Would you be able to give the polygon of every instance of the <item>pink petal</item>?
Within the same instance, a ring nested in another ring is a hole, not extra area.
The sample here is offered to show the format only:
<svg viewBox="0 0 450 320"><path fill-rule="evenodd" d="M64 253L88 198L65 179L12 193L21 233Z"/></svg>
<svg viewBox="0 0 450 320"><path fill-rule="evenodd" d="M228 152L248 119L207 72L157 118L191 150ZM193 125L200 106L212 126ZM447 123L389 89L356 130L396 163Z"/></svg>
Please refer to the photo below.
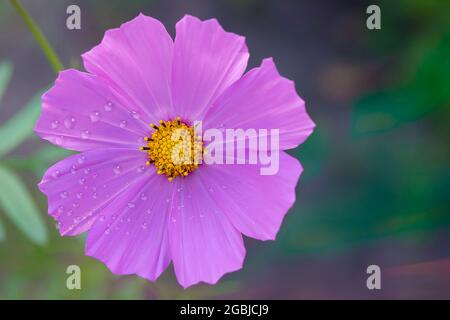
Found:
<svg viewBox="0 0 450 320"><path fill-rule="evenodd" d="M137 149L144 144L142 139L148 132L148 123L143 119L138 118L129 106L122 104L120 96L96 76L71 69L60 73L53 87L42 96L43 105L42 112L35 127L35 131L40 137L65 148L81 151L104 147L115 147Z"/></svg>
<svg viewBox="0 0 450 320"><path fill-rule="evenodd" d="M167 226L169 218L170 204L165 200L171 198L175 186L168 182L165 176L154 174L143 181L136 184L111 202L104 210L104 219L98 219L90 231L86 244L87 254L105 263L114 274L135 274L153 281L164 271L170 262L170 256Z"/></svg>
<svg viewBox="0 0 450 320"><path fill-rule="evenodd" d="M203 167L187 177L174 180L177 184L177 190L173 198L173 205L169 230L170 248L175 271L179 283L185 288L201 281L212 284L216 283L224 274L241 268L244 260L245 250L241 233L234 228L222 210L208 193L207 187L197 174Z"/></svg>
<svg viewBox="0 0 450 320"><path fill-rule="evenodd" d="M163 25L156 19L140 14L139 16L115 29L111 29L106 32L101 43L82 56L86 70L104 79L119 92L130 100L133 106L146 115L151 122L156 122L161 119L166 119L172 105L171 98L170 81L172 62L173 41Z"/></svg>
<svg viewBox="0 0 450 320"><path fill-rule="evenodd" d="M265 59L260 67L252 69L227 89L214 103L213 107L209 109L203 121L203 128L219 128L264 129L279 129L280 149L284 150L294 148L303 142L312 132L315 125L306 112L304 102L295 91L295 86L292 81L280 76L271 58Z"/></svg>
<svg viewBox="0 0 450 320"><path fill-rule="evenodd" d="M280 150L279 171L274 175L261 175L259 165L206 165L201 167L198 172L205 184L209 186L210 196L214 199L218 206L227 216L235 227L246 236L262 240L274 240L284 217L295 201L296 195L295 188L303 168L298 160Z"/></svg>
<svg viewBox="0 0 450 320"><path fill-rule="evenodd" d="M48 169L39 185L40 190L48 197L48 212L58 223L59 230L62 235L77 235L89 229L96 218L103 213L105 207L113 199L135 183L147 178L154 173L154 169L145 166L146 156L144 152L121 149L98 149L71 156L59 162Z"/></svg>
<svg viewBox="0 0 450 320"><path fill-rule="evenodd" d="M201 117L214 100L232 83L241 77L245 70L249 56L244 38L233 33L225 32L216 19L201 21L197 18L186 15L176 25L176 35L174 47L174 54L172 84L173 94L174 112L173 116L180 116L192 121L201 119Z"/></svg>

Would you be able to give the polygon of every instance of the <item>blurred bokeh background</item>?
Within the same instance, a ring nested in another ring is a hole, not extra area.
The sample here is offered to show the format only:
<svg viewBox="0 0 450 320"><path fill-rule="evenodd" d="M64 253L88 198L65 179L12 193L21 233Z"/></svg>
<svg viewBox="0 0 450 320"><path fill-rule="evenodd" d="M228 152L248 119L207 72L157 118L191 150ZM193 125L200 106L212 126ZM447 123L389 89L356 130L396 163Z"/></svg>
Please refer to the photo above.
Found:
<svg viewBox="0 0 450 320"><path fill-rule="evenodd" d="M432 0L416 0L376 1L381 8L382 30L368 30L366 8L373 1L264 1L256 0L200 1L23 0L25 6L53 45L65 65L81 69L80 55L101 41L105 30L115 27L143 12L162 21L173 36L175 22L188 12L203 19L216 17L227 30L246 36L251 55L249 68L258 65L262 58L272 56L283 75L294 80L299 94L307 101L307 109L317 125L316 131L305 144L292 152L304 164L305 170L298 186L297 204L288 214L276 241L262 242L246 239L247 256L243 270L225 276L216 286L200 285L184 290L178 286L171 266L155 284L133 276L115 276L101 263L84 255L84 237L64 238L59 236L51 218L46 215L46 199L35 186L48 166L71 154L36 138L31 131L40 109L40 93L53 83L56 76L30 33L9 2L1 0L0 8L0 299L90 299L245 298L249 299L354 298L450 298L450 6L448 1ZM380 265L382 272L382 291L369 291L366 287L366 267L372 264ZM82 290L67 290L66 285L66 267L73 264L80 265L82 272ZM66 9L69 4L79 4L82 14L82 30L66 29Z"/></svg>

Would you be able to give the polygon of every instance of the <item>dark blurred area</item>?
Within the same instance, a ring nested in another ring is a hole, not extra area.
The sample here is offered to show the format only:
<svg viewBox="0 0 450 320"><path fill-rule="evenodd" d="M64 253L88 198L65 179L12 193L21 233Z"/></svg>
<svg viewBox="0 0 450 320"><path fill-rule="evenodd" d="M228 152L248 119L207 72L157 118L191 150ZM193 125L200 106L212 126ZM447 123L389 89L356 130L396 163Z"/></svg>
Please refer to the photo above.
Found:
<svg viewBox="0 0 450 320"><path fill-rule="evenodd" d="M297 201L286 217L276 241L264 242L246 239L247 255L243 269L225 276L216 286L200 285L185 290L178 286L171 266L155 284L134 276L114 276L102 263L84 255L84 237L61 238L47 213L47 201L35 186L47 167L70 154L34 137L31 130L39 110L39 93L53 83L56 77L31 34L8 1L0 1L0 62L9 61L4 73L12 75L3 91L0 78L0 136L3 144L17 143L0 149L0 165L18 179L17 190L26 195L23 199L37 215L22 217L0 208L0 298L7 299L215 299L219 298L248 299L378 299L450 298L450 5L448 1L428 0L376 1L381 9L381 30L368 30L366 9L373 1L262 1L256 0L202 1L110 0L82 1L22 0L23 4L41 28L67 67L82 69L81 54L100 42L105 31L133 18L140 12L160 19L173 37L175 24L186 12L204 19L216 17L225 29L246 36L251 57L249 68L259 65L264 57L273 57L281 74L295 81L298 93L306 100L308 112L318 126L306 143L290 153L299 158L305 169L297 189ZM82 290L67 290L66 285L66 268L74 263L82 269ZM82 30L67 30L66 25L66 7L76 3L81 9ZM371 264L379 265L382 273L382 290L368 290L366 268ZM9 186L0 180L0 192Z"/></svg>

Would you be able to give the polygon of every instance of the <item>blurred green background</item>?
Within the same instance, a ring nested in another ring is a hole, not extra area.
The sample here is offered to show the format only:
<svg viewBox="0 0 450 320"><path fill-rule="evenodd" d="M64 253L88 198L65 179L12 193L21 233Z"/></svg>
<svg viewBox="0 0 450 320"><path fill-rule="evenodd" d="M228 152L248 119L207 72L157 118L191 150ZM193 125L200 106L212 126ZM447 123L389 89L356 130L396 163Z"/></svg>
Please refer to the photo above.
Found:
<svg viewBox="0 0 450 320"><path fill-rule="evenodd" d="M65 66L81 68L80 54L99 43L105 30L117 26L142 12L161 20L173 36L175 22L187 12L204 19L215 16L227 30L246 36L251 56L249 68L258 65L263 57L273 56L282 75L295 80L298 92L306 100L308 111L318 126L306 144L291 152L302 161L305 170L298 186L297 203L287 216L276 241L263 243L246 238L247 256L243 270L225 276L216 286L200 285L184 290L178 287L171 266L155 284L133 276L115 276L101 263L84 255L84 237L64 238L59 236L51 218L46 215L46 200L36 186L46 168L71 153L52 146L34 136L32 130L40 109L40 94L51 85L56 77L29 31L7 0L0 3L0 299L102 299L265 298L269 299L326 298L450 298L450 5L448 1L430 0L376 1L381 8L382 30L366 29L366 8L373 1L270 1L248 0L211 1L139 1L23 0L23 4L39 25L60 56ZM65 26L66 7L71 4L80 5L82 13L82 30L69 31ZM369 291L366 287L366 267L372 264L380 265L382 272L382 291ZM82 272L82 290L67 290L65 269L72 264L80 265Z"/></svg>

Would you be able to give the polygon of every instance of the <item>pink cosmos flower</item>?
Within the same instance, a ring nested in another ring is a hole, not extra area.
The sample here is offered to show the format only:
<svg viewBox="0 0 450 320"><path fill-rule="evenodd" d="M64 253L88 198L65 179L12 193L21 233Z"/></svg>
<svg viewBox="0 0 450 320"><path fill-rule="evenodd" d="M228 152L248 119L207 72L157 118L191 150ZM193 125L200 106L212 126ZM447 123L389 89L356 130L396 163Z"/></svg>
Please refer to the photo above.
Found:
<svg viewBox="0 0 450 320"><path fill-rule="evenodd" d="M275 239L285 214L295 201L295 188L302 170L300 162L280 150L279 172L274 175L260 175L260 165L221 165L215 164L175 165L162 156L172 149L164 135L179 127L192 129L193 121L201 120L203 128L279 129L279 149L284 150L294 148L300 144L313 132L314 124L305 111L304 101L297 95L293 82L279 75L272 59L265 59L260 66L244 74L249 56L244 37L224 31L215 18L204 22L187 14L176 25L176 36L174 41L159 21L141 14L118 28L107 31L101 43L82 56L86 72L70 69L61 72L54 86L43 95L43 110L35 128L39 136L63 148L80 151L48 169L39 185L40 189L48 198L48 212L56 221L61 235L73 236L89 231L85 253L105 263L114 274L136 274L154 282L172 261L179 284L186 288L201 281L213 284L224 274L242 268L245 252L242 235L262 240Z"/></svg>

